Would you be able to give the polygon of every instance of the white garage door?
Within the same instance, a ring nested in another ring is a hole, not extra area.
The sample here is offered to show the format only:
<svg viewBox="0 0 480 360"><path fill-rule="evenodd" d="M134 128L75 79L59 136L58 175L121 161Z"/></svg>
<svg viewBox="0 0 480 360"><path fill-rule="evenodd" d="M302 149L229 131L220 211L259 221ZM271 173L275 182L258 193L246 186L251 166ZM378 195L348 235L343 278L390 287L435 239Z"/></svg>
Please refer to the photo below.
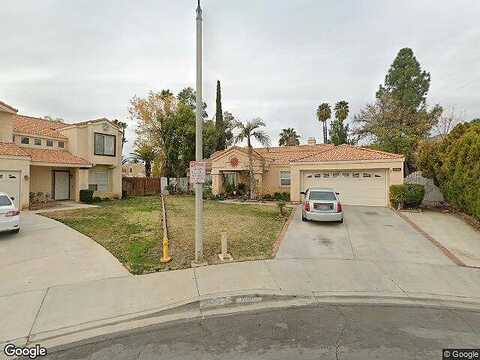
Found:
<svg viewBox="0 0 480 360"><path fill-rule="evenodd" d="M0 170L0 192L7 193L9 196L14 198L14 203L17 208L20 208L20 171L4 171Z"/></svg>
<svg viewBox="0 0 480 360"><path fill-rule="evenodd" d="M303 172L303 191L311 187L322 187L331 188L340 193L340 198L342 203L348 205L382 206L386 206L387 202L386 175L386 171L382 169L369 170L353 171L351 170L333 171L324 170Z"/></svg>

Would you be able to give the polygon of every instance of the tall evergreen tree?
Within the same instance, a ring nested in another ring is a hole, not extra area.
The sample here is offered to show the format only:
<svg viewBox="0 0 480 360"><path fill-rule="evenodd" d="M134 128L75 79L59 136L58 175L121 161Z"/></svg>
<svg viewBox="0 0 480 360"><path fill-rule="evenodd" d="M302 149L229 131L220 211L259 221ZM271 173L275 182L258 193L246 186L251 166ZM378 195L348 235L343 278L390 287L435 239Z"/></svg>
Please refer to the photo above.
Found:
<svg viewBox="0 0 480 360"><path fill-rule="evenodd" d="M216 99L216 105L215 126L217 134L217 140L216 149L217 151L226 149L226 140L225 126L223 116L221 97L221 87L220 82L221 81L217 80Z"/></svg>
<svg viewBox="0 0 480 360"><path fill-rule="evenodd" d="M430 74L422 69L411 48L404 48L399 51L390 68L386 76L384 85L380 85L376 95L377 99L383 98L385 95L389 95L393 100L398 101L401 106L412 111L418 111L426 107L426 97L429 89L430 81Z"/></svg>

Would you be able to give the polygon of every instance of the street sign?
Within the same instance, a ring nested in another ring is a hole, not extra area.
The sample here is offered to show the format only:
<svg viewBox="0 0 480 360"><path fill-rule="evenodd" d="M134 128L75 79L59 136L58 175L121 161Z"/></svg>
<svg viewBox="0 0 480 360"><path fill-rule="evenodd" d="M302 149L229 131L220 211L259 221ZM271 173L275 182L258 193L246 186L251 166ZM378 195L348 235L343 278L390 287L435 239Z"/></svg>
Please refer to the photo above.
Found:
<svg viewBox="0 0 480 360"><path fill-rule="evenodd" d="M206 161L191 161L190 164L190 183L195 184L202 184L206 182Z"/></svg>

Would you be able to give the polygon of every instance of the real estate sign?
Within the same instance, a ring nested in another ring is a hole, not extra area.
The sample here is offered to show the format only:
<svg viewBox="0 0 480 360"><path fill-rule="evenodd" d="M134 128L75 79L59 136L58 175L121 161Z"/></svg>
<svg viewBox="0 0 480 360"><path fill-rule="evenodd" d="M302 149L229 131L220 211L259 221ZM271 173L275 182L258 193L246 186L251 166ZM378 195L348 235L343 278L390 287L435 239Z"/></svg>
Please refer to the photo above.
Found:
<svg viewBox="0 0 480 360"><path fill-rule="evenodd" d="M191 161L190 164L190 182L194 184L202 184L206 182L206 161Z"/></svg>

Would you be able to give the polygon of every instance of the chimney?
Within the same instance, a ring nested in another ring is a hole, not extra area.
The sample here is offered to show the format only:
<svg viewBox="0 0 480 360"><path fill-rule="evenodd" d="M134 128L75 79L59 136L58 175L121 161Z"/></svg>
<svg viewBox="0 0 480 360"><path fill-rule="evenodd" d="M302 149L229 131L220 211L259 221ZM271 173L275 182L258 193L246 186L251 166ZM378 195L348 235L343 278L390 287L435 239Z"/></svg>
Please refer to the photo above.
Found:
<svg viewBox="0 0 480 360"><path fill-rule="evenodd" d="M316 141L315 137L309 137L307 141L307 144L310 145L316 145Z"/></svg>

